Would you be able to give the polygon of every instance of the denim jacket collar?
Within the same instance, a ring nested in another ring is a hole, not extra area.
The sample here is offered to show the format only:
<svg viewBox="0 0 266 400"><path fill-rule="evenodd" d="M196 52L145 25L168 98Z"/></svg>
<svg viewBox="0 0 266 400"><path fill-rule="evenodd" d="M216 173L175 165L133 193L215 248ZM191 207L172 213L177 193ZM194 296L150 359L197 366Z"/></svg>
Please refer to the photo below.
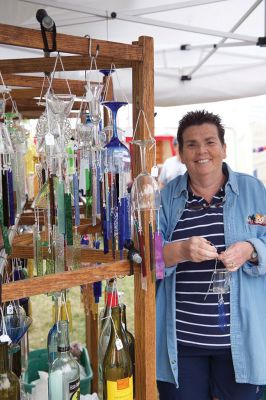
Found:
<svg viewBox="0 0 266 400"><path fill-rule="evenodd" d="M223 170L223 171L227 176L228 174L228 180L225 186L226 188L230 186L231 190L236 194L238 195L239 193L238 185L237 180L234 173L232 171L230 167L224 162L222 166ZM177 182L175 190L173 190L173 198L175 198L180 197L181 193L184 193L187 197L188 195L187 185L188 181L188 172L187 172L182 176L181 177L179 181L177 181Z"/></svg>

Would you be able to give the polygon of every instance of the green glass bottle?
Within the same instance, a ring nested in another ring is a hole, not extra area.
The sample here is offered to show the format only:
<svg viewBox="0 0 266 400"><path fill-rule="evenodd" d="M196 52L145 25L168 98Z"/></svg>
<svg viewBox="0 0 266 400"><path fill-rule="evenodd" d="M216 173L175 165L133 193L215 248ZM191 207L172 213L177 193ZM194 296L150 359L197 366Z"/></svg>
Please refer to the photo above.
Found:
<svg viewBox="0 0 266 400"><path fill-rule="evenodd" d="M106 306L103 314L103 318L101 321L101 327L98 344L98 353L99 373L98 378L99 376L99 393L101 398L103 382L103 362L108 346L110 340L111 332L111 319L110 319L112 307L118 307L118 294L115 281L112 279L107 282L105 294Z"/></svg>
<svg viewBox="0 0 266 400"><path fill-rule="evenodd" d="M0 343L0 400L20 400L20 385L18 377L9 369L8 356L8 343L6 342Z"/></svg>
<svg viewBox="0 0 266 400"><path fill-rule="evenodd" d="M120 306L112 307L112 312L111 335L110 340L103 363L103 400L116 400L120 399L127 400L133 400L133 376L132 363L130 358L126 336L121 323L121 310Z"/></svg>
<svg viewBox="0 0 266 400"><path fill-rule="evenodd" d="M58 357L53 363L49 371L48 384L49 400L80 400L80 372L78 363L74 359L70 353L69 337L68 328L68 321L59 321L58 334Z"/></svg>
<svg viewBox="0 0 266 400"><path fill-rule="evenodd" d="M105 307L103 315L101 322L100 335L107 321L107 317L112 314L111 313L111 308L118 305L118 294L117 289L116 282L114 279L110 279L106 284L105 293Z"/></svg>
<svg viewBox="0 0 266 400"><path fill-rule="evenodd" d="M129 352L132 364L133 370L133 381L134 383L135 373L135 341L134 337L132 333L128 331L127 327L126 312L126 307L125 303L120 305L121 309L121 315L122 325L125 332L128 344Z"/></svg>

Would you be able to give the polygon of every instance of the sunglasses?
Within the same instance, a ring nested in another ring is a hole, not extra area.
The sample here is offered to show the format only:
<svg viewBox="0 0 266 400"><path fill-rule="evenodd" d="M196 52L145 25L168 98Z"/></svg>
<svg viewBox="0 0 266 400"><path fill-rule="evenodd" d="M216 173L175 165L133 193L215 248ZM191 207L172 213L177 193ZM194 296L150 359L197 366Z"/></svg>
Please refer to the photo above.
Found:
<svg viewBox="0 0 266 400"><path fill-rule="evenodd" d="M215 209L220 207L224 205L225 201L225 196L222 200L222 201L212 204L204 204L194 205L187 203L186 204L186 209L194 211L202 210Z"/></svg>

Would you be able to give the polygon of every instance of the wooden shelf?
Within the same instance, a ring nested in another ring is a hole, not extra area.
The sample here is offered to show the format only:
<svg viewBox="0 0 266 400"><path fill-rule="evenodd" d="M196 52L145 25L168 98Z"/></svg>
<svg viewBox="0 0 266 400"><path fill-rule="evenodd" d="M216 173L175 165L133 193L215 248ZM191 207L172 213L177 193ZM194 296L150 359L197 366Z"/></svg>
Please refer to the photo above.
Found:
<svg viewBox="0 0 266 400"><path fill-rule="evenodd" d="M143 61L143 54L142 47L136 45L132 45L95 39L91 39L91 50L92 54L96 54L96 47L99 46L99 54L97 58L97 66L100 60L106 58L110 59L110 54L112 57L117 67L115 60L128 61L132 62L137 61ZM33 29L4 24L0 24L0 43L2 44L22 47L38 49L42 51L44 46L41 31ZM89 38L80 37L64 34L57 33L56 39L57 45L57 51L64 53L77 54L85 56L88 60ZM49 46L51 45L52 39L52 33L48 33ZM7 70L7 74L11 72Z"/></svg>
<svg viewBox="0 0 266 400"><path fill-rule="evenodd" d="M107 279L117 276L124 276L130 274L130 265L127 260L108 263L110 264L98 265L93 265L87 266L84 264L79 270L63 272L64 273L53 274L40 277L31 278L2 285L2 301L4 302L45 293L54 292L73 287Z"/></svg>

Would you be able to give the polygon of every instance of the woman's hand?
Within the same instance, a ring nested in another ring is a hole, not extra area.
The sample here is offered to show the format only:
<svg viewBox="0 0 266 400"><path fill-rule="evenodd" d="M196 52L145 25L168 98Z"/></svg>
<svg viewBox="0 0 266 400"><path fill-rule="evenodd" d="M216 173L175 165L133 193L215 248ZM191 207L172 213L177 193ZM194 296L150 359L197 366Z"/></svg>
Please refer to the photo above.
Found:
<svg viewBox="0 0 266 400"><path fill-rule="evenodd" d="M244 241L240 241L235 243L231 245L223 252L218 256L218 258L230 272L234 272L238 270L244 263L250 259L253 249L252 245L248 242Z"/></svg>
<svg viewBox="0 0 266 400"><path fill-rule="evenodd" d="M184 257L185 260L188 260L194 262L202 262L202 261L214 259L218 257L217 249L206 239L202 237L198 236L192 236L191 238L185 241L179 242L182 243L182 253Z"/></svg>
<svg viewBox="0 0 266 400"><path fill-rule="evenodd" d="M172 266L180 262L187 261L200 262L202 261L214 259L218 257L217 249L212 245L205 238L198 236L194 236L189 239L183 241L173 242L166 244L163 249L163 254L166 267L167 266Z"/></svg>

